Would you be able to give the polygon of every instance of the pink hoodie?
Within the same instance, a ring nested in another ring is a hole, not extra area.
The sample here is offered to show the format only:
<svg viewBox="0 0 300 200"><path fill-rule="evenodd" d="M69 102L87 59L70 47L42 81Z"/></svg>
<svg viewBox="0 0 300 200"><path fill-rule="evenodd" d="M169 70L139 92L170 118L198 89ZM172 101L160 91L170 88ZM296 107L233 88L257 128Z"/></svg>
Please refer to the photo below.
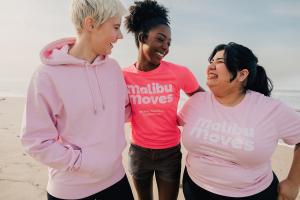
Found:
<svg viewBox="0 0 300 200"><path fill-rule="evenodd" d="M75 39L69 38L57 41L47 46L41 53L42 66L37 70L33 76L29 87L21 134L21 140L26 152L36 159L49 167L49 178L47 190L50 194L58 198L71 199L83 198L103 190L121 180L125 174L122 162L122 152L126 144L124 132L124 114L128 99L127 91L120 67L116 61L107 57L97 57L92 64L68 54L69 45L74 43Z"/></svg>

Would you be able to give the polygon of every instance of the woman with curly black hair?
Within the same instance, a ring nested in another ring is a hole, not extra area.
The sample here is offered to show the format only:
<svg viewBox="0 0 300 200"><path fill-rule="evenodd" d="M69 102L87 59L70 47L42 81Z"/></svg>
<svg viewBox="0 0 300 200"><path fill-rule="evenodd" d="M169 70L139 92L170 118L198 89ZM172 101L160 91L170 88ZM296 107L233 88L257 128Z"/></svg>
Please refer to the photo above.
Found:
<svg viewBox="0 0 300 200"><path fill-rule="evenodd" d="M136 62L130 66L124 69L124 75L127 86L130 99L132 113L131 117L132 131L132 139L129 152L130 166L130 172L132 175L134 184L140 199L146 200L154 198L152 188L154 171L158 189L159 199L168 200L172 200L177 199L179 187L181 168L180 131L177 125L177 118L176 113L181 90L190 96L199 91L203 91L193 74L186 67L164 61L163 58L168 54L171 41L171 36L170 23L167 9L163 6L152 0L146 0L144 1L136 1L134 5L130 7L130 13L125 22L126 27L128 31L134 34L136 44L138 48L138 57Z"/></svg>

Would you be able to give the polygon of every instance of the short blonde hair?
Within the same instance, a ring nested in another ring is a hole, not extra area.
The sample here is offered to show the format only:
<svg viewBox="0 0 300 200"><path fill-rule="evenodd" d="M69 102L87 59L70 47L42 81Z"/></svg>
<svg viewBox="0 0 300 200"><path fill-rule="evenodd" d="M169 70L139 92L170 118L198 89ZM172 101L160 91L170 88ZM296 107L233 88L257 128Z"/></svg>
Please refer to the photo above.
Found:
<svg viewBox="0 0 300 200"><path fill-rule="evenodd" d="M112 17L117 17L115 16L121 17L127 13L127 11L123 4L118 0L72 0L70 10L71 14L71 18L74 24L77 31L80 33L83 28L83 23L85 18L89 16L93 18L95 20L96 26L100 26L103 23L108 19Z"/></svg>

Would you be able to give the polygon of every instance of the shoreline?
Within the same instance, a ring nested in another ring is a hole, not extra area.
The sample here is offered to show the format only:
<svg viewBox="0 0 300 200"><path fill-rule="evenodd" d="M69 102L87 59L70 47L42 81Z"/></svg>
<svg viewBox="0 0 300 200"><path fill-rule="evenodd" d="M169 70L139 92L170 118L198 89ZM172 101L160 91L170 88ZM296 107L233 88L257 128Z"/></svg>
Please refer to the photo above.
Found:
<svg viewBox="0 0 300 200"><path fill-rule="evenodd" d="M35 200L46 199L47 167L39 163L29 156L24 153L20 142L19 135L21 123L25 102L25 97L0 97L0 149L0 199L12 200L27 199ZM274 172L278 175L279 180L283 180L287 176L293 157L293 148L283 145L278 145L277 148L272 157L272 165ZM127 175L128 173L128 159L127 154L129 146L128 144L123 153L123 162ZM130 127L126 124L126 137L129 142L129 135ZM184 168L184 159L186 152L183 146L182 147L183 156L182 169ZM130 176L128 176L135 198L136 194ZM184 199L181 187L180 190L178 199L182 200ZM157 199L157 190L154 186L154 199ZM300 200L300 195L298 195L297 200Z"/></svg>

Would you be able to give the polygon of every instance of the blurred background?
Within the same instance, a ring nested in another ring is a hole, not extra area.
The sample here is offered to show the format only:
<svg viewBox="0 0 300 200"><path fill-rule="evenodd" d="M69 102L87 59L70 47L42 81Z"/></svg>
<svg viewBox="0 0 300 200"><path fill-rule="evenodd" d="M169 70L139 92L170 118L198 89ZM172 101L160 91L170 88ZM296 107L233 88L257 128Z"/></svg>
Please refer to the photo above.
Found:
<svg viewBox="0 0 300 200"><path fill-rule="evenodd" d="M165 59L166 60L187 66L195 75L202 86L206 88L205 82L206 78L205 71L209 54L216 45L233 41L251 48L259 59L259 64L264 66L275 86L274 97L279 98L297 109L300 109L300 68L299 64L300 48L300 0L254 0L250 1L240 0L158 0L158 2L166 6L170 12L172 35L172 42L170 52ZM69 16L69 0L29 0L23 1L12 0L1 2L0 11L0 21L1 25L0 34L0 96L25 96L28 83L33 72L40 63L39 58L39 52L49 42L65 37L74 36L75 32ZM136 59L137 51L132 34L127 34L123 27L124 38L115 45L112 56L117 59L122 67L132 64ZM134 0L123 0L126 8L133 4Z"/></svg>

